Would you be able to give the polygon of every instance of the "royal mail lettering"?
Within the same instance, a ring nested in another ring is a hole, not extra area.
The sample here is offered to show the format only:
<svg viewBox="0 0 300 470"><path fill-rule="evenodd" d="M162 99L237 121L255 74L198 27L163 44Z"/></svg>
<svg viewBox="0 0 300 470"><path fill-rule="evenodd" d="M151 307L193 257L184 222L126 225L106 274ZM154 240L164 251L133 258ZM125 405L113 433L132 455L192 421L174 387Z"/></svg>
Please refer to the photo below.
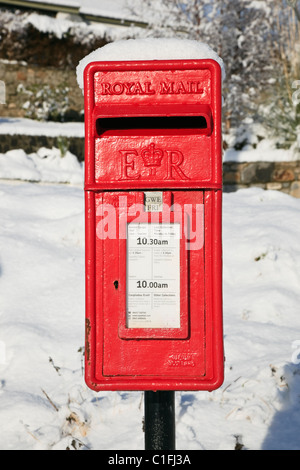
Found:
<svg viewBox="0 0 300 470"><path fill-rule="evenodd" d="M160 94L203 94L204 90L201 86L201 82L187 81L189 82L184 83L183 81L175 82L173 81L165 82L164 81L160 83Z"/></svg>
<svg viewBox="0 0 300 470"><path fill-rule="evenodd" d="M151 88L153 87L150 82L146 82L142 83L138 81L132 82L119 82L109 83L106 82L102 83L102 95L120 95L124 94L129 95L151 95L155 94L155 90Z"/></svg>
<svg viewBox="0 0 300 470"><path fill-rule="evenodd" d="M152 95L156 94L167 95L194 94L203 94L204 90L200 81L186 81L188 82L180 81L177 82L173 81L164 81L160 82L157 90L151 82L139 82L141 81L125 82L117 81L112 83L108 82L101 82L101 94L104 95L124 95L123 94L131 96L142 95Z"/></svg>

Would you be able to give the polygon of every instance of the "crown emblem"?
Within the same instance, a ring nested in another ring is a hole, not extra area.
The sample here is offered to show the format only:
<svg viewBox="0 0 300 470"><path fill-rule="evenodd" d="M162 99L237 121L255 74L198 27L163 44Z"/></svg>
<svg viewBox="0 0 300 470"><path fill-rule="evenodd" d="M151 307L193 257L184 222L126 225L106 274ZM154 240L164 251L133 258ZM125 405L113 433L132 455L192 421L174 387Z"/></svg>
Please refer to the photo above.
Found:
<svg viewBox="0 0 300 470"><path fill-rule="evenodd" d="M150 168L150 175L155 175L156 169L157 166L158 168L161 164L161 161L163 157L163 150L156 148L154 143L151 143L148 147L144 147L141 152L141 153L143 160L145 166Z"/></svg>

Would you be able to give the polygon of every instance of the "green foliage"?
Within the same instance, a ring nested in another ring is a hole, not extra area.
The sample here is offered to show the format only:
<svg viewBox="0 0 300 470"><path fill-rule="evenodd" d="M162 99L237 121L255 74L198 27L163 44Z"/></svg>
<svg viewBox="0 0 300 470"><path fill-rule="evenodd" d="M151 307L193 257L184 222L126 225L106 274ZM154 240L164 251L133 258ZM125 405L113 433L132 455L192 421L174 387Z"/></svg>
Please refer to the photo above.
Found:
<svg viewBox="0 0 300 470"><path fill-rule="evenodd" d="M64 157L66 154L69 148L69 140L67 137L63 136L58 136L57 141L57 145L59 150L61 154L61 157Z"/></svg>

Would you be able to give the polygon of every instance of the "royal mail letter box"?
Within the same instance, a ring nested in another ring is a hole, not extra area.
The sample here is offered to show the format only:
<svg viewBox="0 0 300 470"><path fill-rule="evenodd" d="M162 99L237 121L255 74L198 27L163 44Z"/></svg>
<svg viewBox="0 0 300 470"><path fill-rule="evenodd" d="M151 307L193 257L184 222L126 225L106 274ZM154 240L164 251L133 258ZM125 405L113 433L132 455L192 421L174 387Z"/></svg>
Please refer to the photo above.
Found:
<svg viewBox="0 0 300 470"><path fill-rule="evenodd" d="M220 386L223 380L221 212L222 181L221 120L221 71L218 62L209 60L92 62L84 70L86 131L85 142L86 249L86 382L93 390L212 390Z"/></svg>

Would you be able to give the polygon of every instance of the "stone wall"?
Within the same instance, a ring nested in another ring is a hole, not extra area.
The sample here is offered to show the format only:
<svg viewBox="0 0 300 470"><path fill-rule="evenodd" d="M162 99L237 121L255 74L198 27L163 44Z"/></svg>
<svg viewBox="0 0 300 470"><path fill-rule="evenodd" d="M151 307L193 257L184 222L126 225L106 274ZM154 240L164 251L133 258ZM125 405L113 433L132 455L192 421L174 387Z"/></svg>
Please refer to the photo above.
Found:
<svg viewBox="0 0 300 470"><path fill-rule="evenodd" d="M224 190L228 192L243 188L254 186L266 189L279 190L295 197L300 198L300 161L295 161L291 162L247 162L243 163L229 162L225 162L223 166L223 174Z"/></svg>
<svg viewBox="0 0 300 470"><path fill-rule="evenodd" d="M35 65L29 65L23 62L13 62L4 60L0 60L0 80L4 82L5 86L5 104L0 104L0 117L25 117L34 119L39 118L61 121L74 121L83 120L83 96L76 79L76 69L58 69L54 67L43 67Z"/></svg>
<svg viewBox="0 0 300 470"><path fill-rule="evenodd" d="M73 137L59 136L55 137L42 135L23 135L17 134L9 135L0 135L0 153L5 153L10 150L15 149L19 149L21 148L28 154L39 151L38 150L42 147L50 148L55 147L60 149L67 150L76 155L79 161L84 161L84 139L79 137Z"/></svg>

